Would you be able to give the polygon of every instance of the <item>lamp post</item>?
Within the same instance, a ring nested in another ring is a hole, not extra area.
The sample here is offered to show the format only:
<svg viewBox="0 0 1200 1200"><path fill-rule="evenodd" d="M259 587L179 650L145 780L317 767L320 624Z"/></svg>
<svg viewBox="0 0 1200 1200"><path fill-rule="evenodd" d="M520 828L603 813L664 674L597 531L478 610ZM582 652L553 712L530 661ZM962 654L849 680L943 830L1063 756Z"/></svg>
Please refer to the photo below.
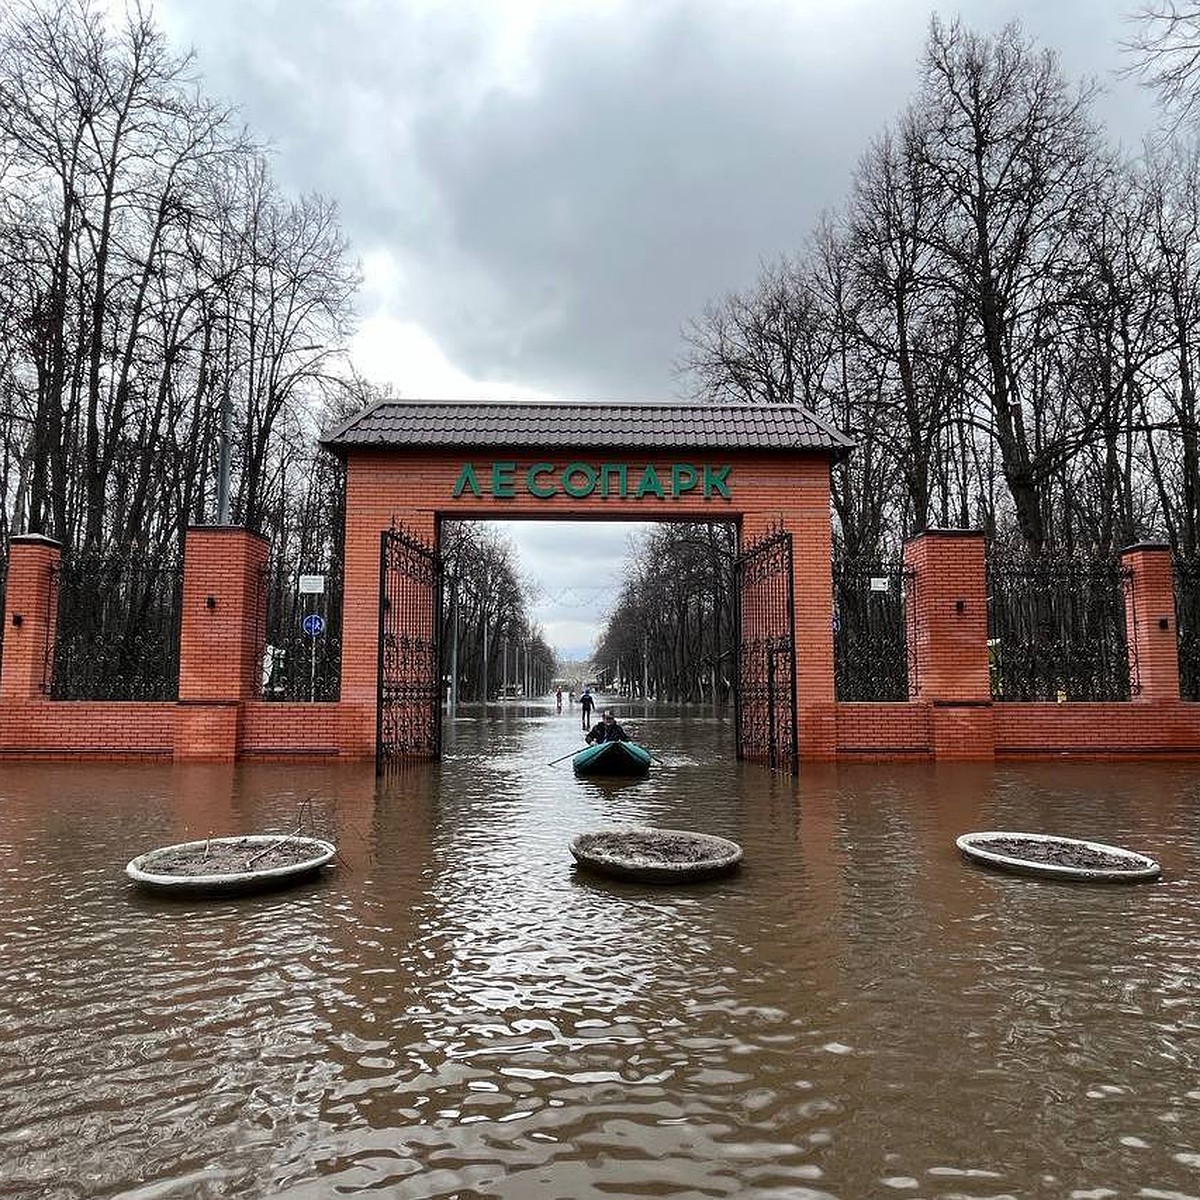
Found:
<svg viewBox="0 0 1200 1200"><path fill-rule="evenodd" d="M230 524L230 488L229 484L230 468L232 409L228 369L228 354L227 352L226 372L220 407L220 420L217 486L217 525L224 526Z"/></svg>

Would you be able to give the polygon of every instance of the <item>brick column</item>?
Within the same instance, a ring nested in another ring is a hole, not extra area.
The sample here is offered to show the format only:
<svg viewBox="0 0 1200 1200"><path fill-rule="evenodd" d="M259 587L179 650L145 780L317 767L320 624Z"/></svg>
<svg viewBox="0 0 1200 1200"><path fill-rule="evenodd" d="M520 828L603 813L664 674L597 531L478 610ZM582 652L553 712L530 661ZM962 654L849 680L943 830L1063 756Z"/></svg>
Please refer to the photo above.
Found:
<svg viewBox="0 0 1200 1200"><path fill-rule="evenodd" d="M1124 549L1121 553L1122 566L1132 572L1132 586L1125 590L1126 629L1131 685L1140 682L1140 690L1131 692L1131 699L1137 702L1176 701L1180 699L1178 651L1172 555L1169 545L1156 543L1142 543Z"/></svg>
<svg viewBox="0 0 1200 1200"><path fill-rule="evenodd" d="M377 683L379 647L380 535L394 522L428 545L436 545L437 529L434 507L439 501L438 491L413 468L381 469L371 456L362 455L348 459L345 521L341 684L339 713L341 753L348 757L372 757L375 752Z"/></svg>
<svg viewBox="0 0 1200 1200"><path fill-rule="evenodd" d="M832 533L829 500L829 463L821 459L801 464L795 472L793 485L785 497L769 496L770 506L746 508L741 527L741 551L779 524L792 535L793 569L792 585L794 630L793 669L796 682L798 754L801 762L829 761L836 757L836 714L833 657L832 612Z"/></svg>
<svg viewBox="0 0 1200 1200"><path fill-rule="evenodd" d="M265 581L263 572L269 548L264 538L240 527L189 527L185 544L180 646L179 706L175 720L175 760L234 761L238 750L240 705L258 695L265 624Z"/></svg>
<svg viewBox="0 0 1200 1200"><path fill-rule="evenodd" d="M981 532L968 530L928 530L905 543L904 565L915 572L915 588L905 611L910 658L910 700L930 705L934 757L941 758L990 758L994 752L989 669L987 593L984 538Z"/></svg>
<svg viewBox="0 0 1200 1200"><path fill-rule="evenodd" d="M27 700L47 697L53 662L57 617L57 589L52 576L61 559L61 543L38 534L26 534L10 540L4 615L3 663L0 672L0 700Z"/></svg>

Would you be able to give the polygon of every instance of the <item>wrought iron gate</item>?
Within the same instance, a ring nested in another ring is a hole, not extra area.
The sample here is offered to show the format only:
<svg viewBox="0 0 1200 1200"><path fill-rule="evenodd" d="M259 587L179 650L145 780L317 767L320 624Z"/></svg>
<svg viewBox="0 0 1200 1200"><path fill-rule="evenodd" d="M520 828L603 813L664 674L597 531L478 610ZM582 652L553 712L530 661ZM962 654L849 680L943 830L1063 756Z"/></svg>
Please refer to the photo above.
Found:
<svg viewBox="0 0 1200 1200"><path fill-rule="evenodd" d="M419 759L437 760L440 756L442 683L440 658L443 571L438 554L402 529L392 528L381 533L376 754L376 773L404 760Z"/></svg>
<svg viewBox="0 0 1200 1200"><path fill-rule="evenodd" d="M1178 558L1174 559L1174 577L1178 654L1181 698L1190 701L1200 700L1200 557Z"/></svg>
<svg viewBox="0 0 1200 1200"><path fill-rule="evenodd" d="M738 758L764 762L773 768L798 773L797 702L795 658L792 534L778 527L750 546L736 559L736 592L738 599L738 669L735 714Z"/></svg>

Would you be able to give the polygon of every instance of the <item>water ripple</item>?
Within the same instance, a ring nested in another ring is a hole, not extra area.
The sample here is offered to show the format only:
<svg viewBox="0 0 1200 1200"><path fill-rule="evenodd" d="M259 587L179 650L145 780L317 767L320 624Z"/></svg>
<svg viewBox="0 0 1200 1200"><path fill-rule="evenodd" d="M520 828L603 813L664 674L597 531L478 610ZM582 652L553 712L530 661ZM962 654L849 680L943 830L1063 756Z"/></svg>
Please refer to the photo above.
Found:
<svg viewBox="0 0 1200 1200"><path fill-rule="evenodd" d="M390 1197L600 1197L1197 1196L1197 1122L1200 858L1191 827L1200 790L1188 771L1170 766L812 768L795 784L733 762L728 724L659 714L650 723L665 761L636 786L581 780L544 767L576 733L566 720L499 715L489 723L454 722L443 769L417 768L378 788L368 769L260 767L235 770L5 766L0 815L5 904L0 912L0 1196L25 1198L286 1196L297 1199L374 1191ZM180 905L129 891L120 870L134 850L212 831L291 827L299 801L312 796L345 860L325 879L278 896ZM743 842L747 864L740 876L691 889L661 890L580 875L564 849L574 832L613 821L702 828ZM1127 889L1067 888L985 872L960 861L952 839L967 828L1041 828L1153 850L1165 867L1162 885Z"/></svg>

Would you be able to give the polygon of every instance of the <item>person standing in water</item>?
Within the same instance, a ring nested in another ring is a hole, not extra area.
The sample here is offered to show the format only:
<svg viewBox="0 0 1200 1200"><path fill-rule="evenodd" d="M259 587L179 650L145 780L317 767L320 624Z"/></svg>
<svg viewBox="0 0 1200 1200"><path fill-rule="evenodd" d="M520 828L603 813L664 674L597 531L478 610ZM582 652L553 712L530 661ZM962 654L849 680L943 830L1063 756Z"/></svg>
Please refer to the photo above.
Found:
<svg viewBox="0 0 1200 1200"><path fill-rule="evenodd" d="M585 732L591 728L591 716L594 705L594 700L589 689L586 685L580 698L582 722L582 728Z"/></svg>

